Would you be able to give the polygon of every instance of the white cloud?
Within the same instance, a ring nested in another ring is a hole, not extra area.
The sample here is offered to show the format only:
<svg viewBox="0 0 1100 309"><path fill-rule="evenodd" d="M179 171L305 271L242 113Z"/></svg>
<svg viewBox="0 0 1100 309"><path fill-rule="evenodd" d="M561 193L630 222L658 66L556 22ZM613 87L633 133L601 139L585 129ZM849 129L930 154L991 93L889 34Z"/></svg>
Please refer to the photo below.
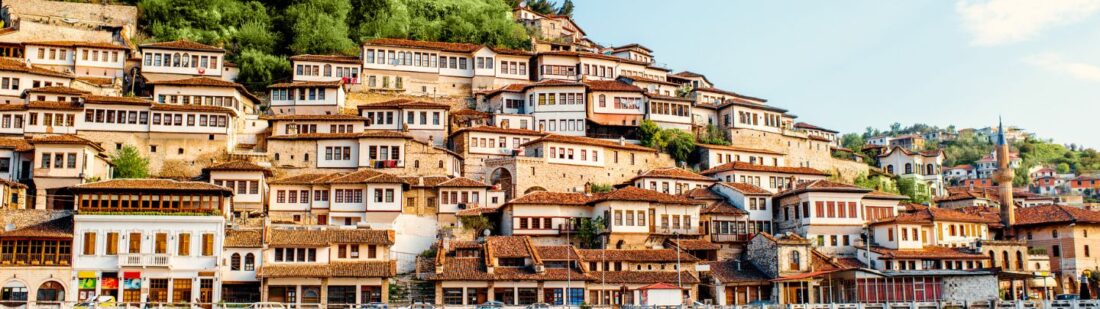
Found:
<svg viewBox="0 0 1100 309"><path fill-rule="evenodd" d="M975 45L996 45L1027 40L1052 27L1076 22L1086 18L1100 11L1100 0L956 0L956 10L962 20L964 25L973 35L971 43Z"/></svg>
<svg viewBox="0 0 1100 309"><path fill-rule="evenodd" d="M1100 66L1083 62L1068 60L1056 53L1049 52L1025 57L1024 61L1029 64L1049 71L1066 74L1079 79L1100 82Z"/></svg>

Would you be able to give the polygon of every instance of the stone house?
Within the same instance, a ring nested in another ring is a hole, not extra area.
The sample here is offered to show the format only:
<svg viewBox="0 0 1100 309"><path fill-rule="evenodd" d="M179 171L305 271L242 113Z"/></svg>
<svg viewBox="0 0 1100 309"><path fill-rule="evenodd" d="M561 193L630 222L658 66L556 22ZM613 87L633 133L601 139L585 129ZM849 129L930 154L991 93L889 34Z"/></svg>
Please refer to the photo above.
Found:
<svg viewBox="0 0 1100 309"><path fill-rule="evenodd" d="M261 301L326 307L333 306L363 305L369 303L388 302L390 279L396 275L397 264L391 257L390 247L394 244L395 234L393 230L375 230L362 228L350 229L331 227L316 229L290 229L275 227L269 227L264 230L263 261L255 274L261 281Z"/></svg>

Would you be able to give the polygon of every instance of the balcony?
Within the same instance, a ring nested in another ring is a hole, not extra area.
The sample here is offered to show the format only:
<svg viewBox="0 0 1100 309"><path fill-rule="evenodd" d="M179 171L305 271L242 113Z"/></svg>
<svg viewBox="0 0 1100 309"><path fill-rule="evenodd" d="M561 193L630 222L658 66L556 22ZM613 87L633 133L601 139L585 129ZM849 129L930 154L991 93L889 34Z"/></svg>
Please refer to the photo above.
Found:
<svg viewBox="0 0 1100 309"><path fill-rule="evenodd" d="M711 234L711 242L717 243L740 242L746 242L751 238L752 234Z"/></svg>
<svg viewBox="0 0 1100 309"><path fill-rule="evenodd" d="M119 254L119 267L170 267L172 258L167 254Z"/></svg>

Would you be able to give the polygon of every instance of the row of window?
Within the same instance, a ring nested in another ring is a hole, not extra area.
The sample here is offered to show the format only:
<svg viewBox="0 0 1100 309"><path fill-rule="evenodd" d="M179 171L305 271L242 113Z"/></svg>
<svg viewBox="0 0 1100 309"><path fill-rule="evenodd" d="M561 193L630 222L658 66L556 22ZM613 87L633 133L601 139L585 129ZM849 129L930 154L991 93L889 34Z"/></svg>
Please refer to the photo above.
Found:
<svg viewBox="0 0 1100 309"><path fill-rule="evenodd" d="M175 254L178 256L191 256L191 242L192 238L190 233L178 233L176 236L176 250ZM122 239L120 233L116 232L108 232L106 235L105 255L116 255L120 253L119 249ZM169 254L168 245L168 233L159 232L152 235L153 242L153 254ZM82 255L97 255L97 232L85 232L83 235L83 242ZM126 239L128 246L126 253L135 254L143 253L142 248L143 234L139 232L128 233ZM201 256L214 256L214 243L215 235L211 233L205 233L201 235Z"/></svg>
<svg viewBox="0 0 1100 309"><path fill-rule="evenodd" d="M352 151L350 146L326 146L325 149L325 160L351 160L351 155Z"/></svg>
<svg viewBox="0 0 1100 309"><path fill-rule="evenodd" d="M295 72L297 76L322 76L321 70L322 66L316 65L309 65L297 64ZM358 78L360 68L348 66L336 66L335 71L336 77L341 77ZM333 77L333 67L330 63L323 66L323 77Z"/></svg>
<svg viewBox="0 0 1100 309"><path fill-rule="evenodd" d="M646 210L614 210L614 226L647 226L646 215ZM680 224L677 222L677 226ZM665 221L667 227L667 220L666 222Z"/></svg>
<svg viewBox="0 0 1100 309"><path fill-rule="evenodd" d="M337 246L337 258L344 259L358 259L360 256L360 245L356 244L342 244ZM367 245L367 251L366 249L368 259L376 259L378 255L378 245Z"/></svg>
<svg viewBox="0 0 1100 309"><path fill-rule="evenodd" d="M193 55L186 53L177 53L145 53L143 66L197 68L218 69L219 56Z"/></svg>
<svg viewBox="0 0 1100 309"><path fill-rule="evenodd" d="M540 65L540 75L549 75L566 76L571 77L576 76L576 66L554 65Z"/></svg>
<svg viewBox="0 0 1100 309"><path fill-rule="evenodd" d="M40 168L46 169L51 168L65 168L72 169L76 168L77 158L77 153L41 153L41 159Z"/></svg>
<svg viewBox="0 0 1100 309"><path fill-rule="evenodd" d="M552 218L546 217L515 217L517 224L517 229L553 229Z"/></svg>
<svg viewBox="0 0 1100 309"><path fill-rule="evenodd" d="M2 77L0 80L0 90L20 90L20 78L12 77ZM66 85L62 82L58 82L37 80L32 80L32 88L46 87L55 86L63 87Z"/></svg>
<svg viewBox="0 0 1100 309"><path fill-rule="evenodd" d="M817 245L826 247L831 246L831 247L850 246L852 237L851 235L817 235L816 240Z"/></svg>
<svg viewBox="0 0 1100 309"><path fill-rule="evenodd" d="M307 88L295 88L287 89L283 88L277 89L272 89L271 92L272 100L294 100L303 101L308 100L313 101L326 99L326 89L319 87L309 87Z"/></svg>
<svg viewBox="0 0 1100 309"><path fill-rule="evenodd" d="M615 70L613 66L583 64L582 69L583 75L587 75L607 78L611 78L615 76L614 70Z"/></svg>
<svg viewBox="0 0 1100 309"><path fill-rule="evenodd" d="M368 78L368 88L376 88L391 89L390 76L381 76L382 83L379 88L377 80L378 78L374 75L369 75ZM392 89L404 89L403 84L403 77L399 76L394 77L394 81Z"/></svg>
<svg viewBox="0 0 1100 309"><path fill-rule="evenodd" d="M157 103L165 103L189 105L191 104L224 107L231 108L236 110L240 110L240 102L235 97L229 96L214 96L192 95L162 95L158 95Z"/></svg>
<svg viewBox="0 0 1100 309"><path fill-rule="evenodd" d="M493 69L494 63L494 57L475 57L476 69ZM502 73L506 73L502 68ZM504 63L502 60L502 66Z"/></svg>
<svg viewBox="0 0 1100 309"><path fill-rule="evenodd" d="M589 155L588 157L589 151L586 149L580 149L576 154L579 154L579 157L575 157L575 152L573 148L549 147L548 153L550 158L554 158L572 160L588 161ZM599 150L591 150L591 158L592 162L599 162Z"/></svg>
<svg viewBox="0 0 1100 309"><path fill-rule="evenodd" d="M149 111L143 111L109 110L101 109L85 109L85 122L89 123L132 124L139 124L144 125L148 123Z"/></svg>
<svg viewBox="0 0 1100 309"><path fill-rule="evenodd" d="M638 97L614 97L614 109L625 109L640 110L641 108L642 98ZM606 96L601 94L599 97L599 107L604 108L607 106L606 101Z"/></svg>
<svg viewBox="0 0 1100 309"><path fill-rule="evenodd" d="M391 111L377 111L379 112L366 111L363 116L367 118L369 124L382 125L390 125L394 124L395 112Z"/></svg>
<svg viewBox="0 0 1100 309"><path fill-rule="evenodd" d="M675 116L687 117L691 116L690 109L690 105L686 104L671 103L659 102L652 102L650 108L650 114L670 115Z"/></svg>
<svg viewBox="0 0 1100 309"><path fill-rule="evenodd" d="M274 248L274 262L316 262L317 248Z"/></svg>
<svg viewBox="0 0 1100 309"><path fill-rule="evenodd" d="M761 156L748 156L748 161L742 160L742 156L739 154L732 155L730 154L721 155L723 154L717 154L717 163L722 164L732 162L747 162L751 164L763 165L765 161L765 157ZM771 161L771 166L778 166L778 158L773 157ZM774 188L777 186L773 185L772 187Z"/></svg>
<svg viewBox="0 0 1100 309"><path fill-rule="evenodd" d="M407 124L411 125L416 124L418 118L416 116L417 113L413 111L407 111L405 120ZM419 125L428 125L428 112L422 110L419 114ZM441 125L441 112L431 112L432 119L431 124L434 125Z"/></svg>
<svg viewBox="0 0 1100 309"><path fill-rule="evenodd" d="M507 137L501 136L498 138L485 138L471 137L472 144L471 145L472 147L489 148L493 148L493 147L505 149L508 148ZM512 137L512 148L517 148L521 145L530 141L530 138L524 138ZM499 144L497 143L499 140Z"/></svg>
<svg viewBox="0 0 1100 309"><path fill-rule="evenodd" d="M539 120L539 129L554 132L585 132L585 119L551 119L549 120ZM559 131L558 122L562 123Z"/></svg>
<svg viewBox="0 0 1100 309"><path fill-rule="evenodd" d="M370 145L367 147L368 155L369 160L400 160L401 156L401 146L389 146Z"/></svg>
<svg viewBox="0 0 1100 309"><path fill-rule="evenodd" d="M204 127L227 127L228 116L212 115L201 115L187 114L186 117L186 126L195 126L197 118L198 121L198 125ZM168 126L182 126L183 124L184 114L174 113L163 113L163 125ZM152 122L153 125L161 125L162 113L153 113Z"/></svg>
<svg viewBox="0 0 1100 309"><path fill-rule="evenodd" d="M538 93L538 105L542 106L545 105L581 105L585 104L585 95L582 91L581 93ZM530 101L534 103L534 98L535 94L529 94Z"/></svg>
<svg viewBox="0 0 1100 309"><path fill-rule="evenodd" d="M444 191L440 193L441 197L442 204L479 204L479 192L475 191L467 190L462 191L454 190Z"/></svg>
<svg viewBox="0 0 1100 309"><path fill-rule="evenodd" d="M308 203L310 192L309 190L276 190L276 203ZM334 203L364 203L364 189L333 189ZM375 198L374 202L381 203L390 203L394 202L396 193L395 189L375 189ZM315 201L328 201L328 191L316 190L314 195Z"/></svg>
<svg viewBox="0 0 1100 309"><path fill-rule="evenodd" d="M500 68L500 74L520 75L527 75L527 63L522 62L510 61L501 61ZM492 63L489 64L489 69L491 69Z"/></svg>
<svg viewBox="0 0 1100 309"><path fill-rule="evenodd" d="M236 194L259 194L259 180L229 180L215 179L214 184L219 186L223 186L227 188L235 190Z"/></svg>

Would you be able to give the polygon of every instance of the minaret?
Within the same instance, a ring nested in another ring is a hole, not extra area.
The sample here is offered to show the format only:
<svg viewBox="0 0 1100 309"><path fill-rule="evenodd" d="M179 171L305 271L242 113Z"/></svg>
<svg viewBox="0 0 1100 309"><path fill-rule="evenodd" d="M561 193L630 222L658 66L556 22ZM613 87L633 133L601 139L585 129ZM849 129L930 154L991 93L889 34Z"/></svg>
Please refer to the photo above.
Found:
<svg viewBox="0 0 1100 309"><path fill-rule="evenodd" d="M999 120L999 127L996 148L998 169L994 175L994 180L998 182L999 186L999 193L1001 197L1001 214L1002 222L1005 226L1006 230L1011 230L1011 226L1015 223L1014 212L1013 189L1013 181L1015 174L1014 170L1010 166L1010 150L1004 136L1004 132L1003 123Z"/></svg>

